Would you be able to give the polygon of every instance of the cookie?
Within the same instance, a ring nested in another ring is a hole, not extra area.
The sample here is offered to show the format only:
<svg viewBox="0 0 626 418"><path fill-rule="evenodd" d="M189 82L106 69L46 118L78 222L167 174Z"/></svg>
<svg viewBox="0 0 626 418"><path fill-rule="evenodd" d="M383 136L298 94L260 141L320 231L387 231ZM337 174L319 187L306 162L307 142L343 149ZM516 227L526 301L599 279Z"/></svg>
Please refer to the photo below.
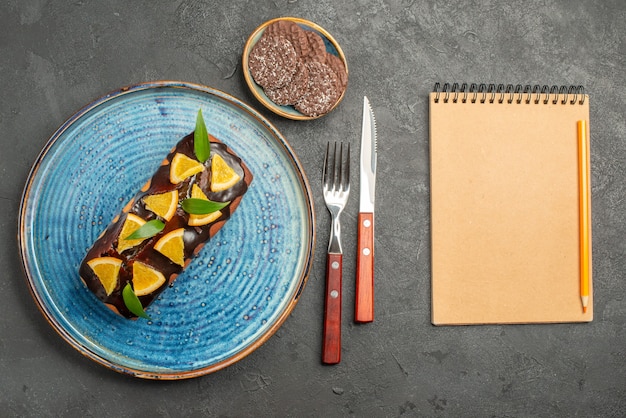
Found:
<svg viewBox="0 0 626 418"><path fill-rule="evenodd" d="M264 89L265 93L271 101L279 105L293 105L304 95L307 90L309 78L309 71L307 66L303 62L298 61L296 73L294 75L291 82L282 87L274 89Z"/></svg>
<svg viewBox="0 0 626 418"><path fill-rule="evenodd" d="M290 41L281 35L268 33L262 36L250 52L248 65L250 72L256 83L265 88L278 88L283 86L290 82L296 71L297 55Z"/></svg>
<svg viewBox="0 0 626 418"><path fill-rule="evenodd" d="M309 80L306 91L295 105L296 110L308 116L314 117L322 115L330 111L340 97L340 86L338 78L334 71L330 67L324 63L316 62L307 62L306 65L309 71Z"/></svg>
<svg viewBox="0 0 626 418"><path fill-rule="evenodd" d="M285 36L285 34L289 32L291 27L296 24L294 22L286 20L279 20L267 26L264 33L271 34L279 34Z"/></svg>
<svg viewBox="0 0 626 418"><path fill-rule="evenodd" d="M303 29L297 24L295 22L283 20L280 20L273 23L266 28L265 33L281 35L290 41L296 52L298 59L308 55L310 50L309 42L305 30Z"/></svg>
<svg viewBox="0 0 626 418"><path fill-rule="evenodd" d="M312 31L306 31L307 40L310 48L307 54L301 58L307 62L315 62L324 63L326 59L326 47L324 41L321 36L316 33Z"/></svg>
<svg viewBox="0 0 626 418"><path fill-rule="evenodd" d="M326 53L326 64L334 71L338 78L339 83L342 91L347 87L348 79L348 75L344 64L340 58L330 53Z"/></svg>

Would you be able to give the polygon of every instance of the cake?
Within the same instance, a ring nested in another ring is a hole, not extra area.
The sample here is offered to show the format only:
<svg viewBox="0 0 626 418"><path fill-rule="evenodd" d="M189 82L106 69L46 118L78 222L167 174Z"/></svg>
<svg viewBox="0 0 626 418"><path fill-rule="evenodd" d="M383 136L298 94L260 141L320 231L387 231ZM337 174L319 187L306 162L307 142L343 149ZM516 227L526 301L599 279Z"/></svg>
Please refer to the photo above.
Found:
<svg viewBox="0 0 626 418"><path fill-rule="evenodd" d="M170 286L201 249L224 225L236 210L253 179L253 175L243 161L225 144L207 133L200 111L196 130L182 138L169 153L155 173L113 220L88 251L79 268L80 277L89 289L110 309L127 318L148 317L145 310L160 294Z"/></svg>

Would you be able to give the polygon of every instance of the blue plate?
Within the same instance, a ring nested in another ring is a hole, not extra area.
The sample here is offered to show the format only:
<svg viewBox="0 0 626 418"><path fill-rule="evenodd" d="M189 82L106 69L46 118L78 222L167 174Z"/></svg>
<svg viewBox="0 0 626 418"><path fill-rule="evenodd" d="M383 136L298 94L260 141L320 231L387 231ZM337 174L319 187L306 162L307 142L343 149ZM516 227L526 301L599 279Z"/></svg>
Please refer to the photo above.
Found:
<svg viewBox="0 0 626 418"><path fill-rule="evenodd" d="M207 374L228 366L254 351L280 327L294 307L307 280L314 249L314 214L309 184L293 151L278 131L258 113L237 99L207 87L181 82L155 82L125 88L102 97L76 113L52 136L34 164L23 194L19 219L19 243L22 260L31 292L40 310L56 331L72 346L89 358L117 371L139 377L157 379L181 379ZM209 132L232 148L248 165L254 176L252 184L233 216L179 277L171 288L165 290L147 310L152 320L127 320L113 313L86 288L78 274L78 267L87 250L114 217L152 175L172 147L185 135L193 131L198 108L202 110Z"/></svg>

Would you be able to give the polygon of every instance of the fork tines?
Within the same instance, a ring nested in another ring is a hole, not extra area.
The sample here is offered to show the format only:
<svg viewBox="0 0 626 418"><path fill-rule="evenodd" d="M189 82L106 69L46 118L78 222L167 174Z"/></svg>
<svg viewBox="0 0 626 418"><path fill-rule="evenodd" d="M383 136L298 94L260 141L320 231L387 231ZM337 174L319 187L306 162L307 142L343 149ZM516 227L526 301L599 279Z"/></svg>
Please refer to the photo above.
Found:
<svg viewBox="0 0 626 418"><path fill-rule="evenodd" d="M350 157L350 143L345 144L342 142L338 148L335 141L331 152L331 143L328 141L324 163L323 172L323 183L325 188L336 191L349 189ZM344 144L346 149L344 153Z"/></svg>

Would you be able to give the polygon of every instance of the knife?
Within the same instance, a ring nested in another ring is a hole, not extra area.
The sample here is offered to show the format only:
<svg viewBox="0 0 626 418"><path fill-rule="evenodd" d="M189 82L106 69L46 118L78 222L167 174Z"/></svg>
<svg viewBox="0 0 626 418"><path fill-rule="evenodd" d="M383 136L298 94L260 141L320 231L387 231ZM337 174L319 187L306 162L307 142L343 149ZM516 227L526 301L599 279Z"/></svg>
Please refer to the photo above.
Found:
<svg viewBox="0 0 626 418"><path fill-rule="evenodd" d="M376 169L377 151L376 146L377 142L376 125L374 114L371 108L368 98L364 96L362 130L360 162L360 206L358 218L357 258L356 275L355 318L355 322L372 322L374 318L374 214Z"/></svg>

